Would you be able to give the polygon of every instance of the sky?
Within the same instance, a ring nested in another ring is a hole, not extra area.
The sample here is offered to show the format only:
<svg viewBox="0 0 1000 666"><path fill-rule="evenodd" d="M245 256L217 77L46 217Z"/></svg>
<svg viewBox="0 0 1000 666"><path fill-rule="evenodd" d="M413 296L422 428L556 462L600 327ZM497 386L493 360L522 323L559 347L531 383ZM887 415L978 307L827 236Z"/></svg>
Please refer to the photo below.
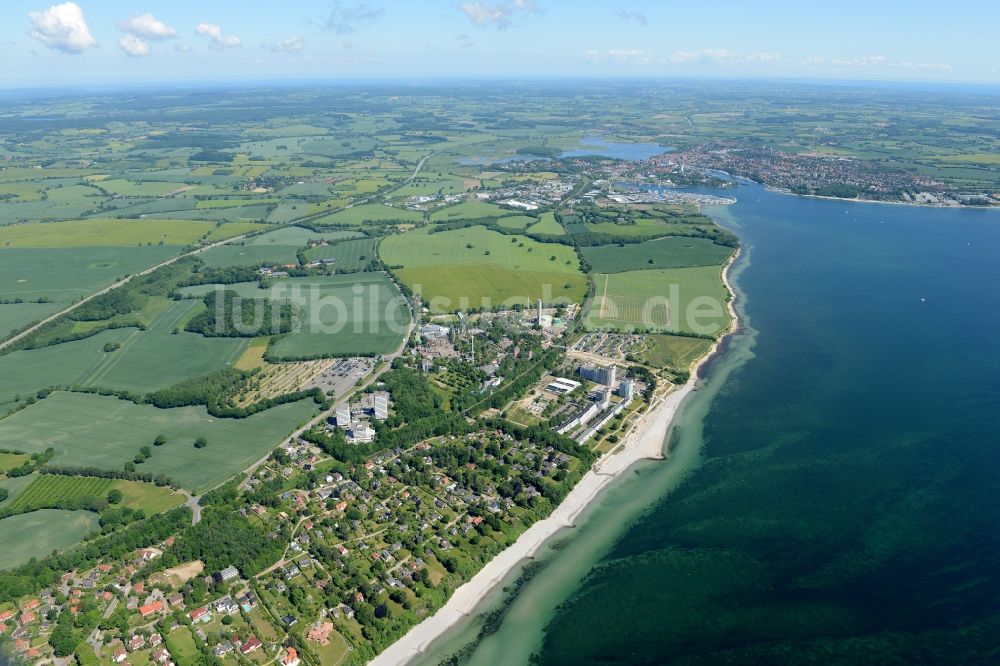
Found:
<svg viewBox="0 0 1000 666"><path fill-rule="evenodd" d="M3 0L0 4L0 88L330 79L456 77L606 77L820 79L1000 83L1000 4L994 0L940 2L875 0L814 3L803 0L717 0L711 3L673 0L287 0L283 2L234 0L74 0Z"/></svg>

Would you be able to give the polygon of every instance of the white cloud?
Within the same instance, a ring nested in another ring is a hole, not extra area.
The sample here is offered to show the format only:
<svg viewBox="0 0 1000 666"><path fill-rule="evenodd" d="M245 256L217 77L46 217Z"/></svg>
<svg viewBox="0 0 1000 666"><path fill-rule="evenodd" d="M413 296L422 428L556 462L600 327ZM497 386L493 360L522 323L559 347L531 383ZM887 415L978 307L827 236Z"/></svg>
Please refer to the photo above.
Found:
<svg viewBox="0 0 1000 666"><path fill-rule="evenodd" d="M781 56L777 53L761 52L750 54L743 54L723 49L704 49L697 51L678 51L667 58L666 62L674 64L703 63L726 64L773 65L782 62Z"/></svg>
<svg viewBox="0 0 1000 666"><path fill-rule="evenodd" d="M224 36L219 25L202 22L196 28L196 34L210 38L210 48L218 50L237 47L241 46L241 41L238 36L232 35Z"/></svg>
<svg viewBox="0 0 1000 666"><path fill-rule="evenodd" d="M124 32L147 39L154 40L162 40L176 37L178 33L176 29L155 18L153 14L149 13L144 13L119 23L119 28Z"/></svg>
<svg viewBox="0 0 1000 666"><path fill-rule="evenodd" d="M584 52L584 58L590 62L596 64L606 63L610 61L620 64L625 64L646 66L651 64L653 60L652 56L647 52L637 49L612 49L605 52L594 50L588 50Z"/></svg>
<svg viewBox="0 0 1000 666"><path fill-rule="evenodd" d="M699 51L678 51L668 58L668 61L675 64L682 64L694 62L707 61L720 63L729 62L734 59L734 54L726 49L704 49Z"/></svg>
<svg viewBox="0 0 1000 666"><path fill-rule="evenodd" d="M483 27L495 26L499 29L503 29L509 26L513 19L519 15L539 13L539 8L534 0L508 0L496 4L492 4L480 1L470 2L465 2L460 5L461 10L473 24Z"/></svg>
<svg viewBox="0 0 1000 666"><path fill-rule="evenodd" d="M96 41L93 37L80 6L73 2L55 5L46 10L30 12L29 17L34 28L28 34L50 48L72 54L78 54L96 45Z"/></svg>
<svg viewBox="0 0 1000 666"><path fill-rule="evenodd" d="M648 20L647 16L637 11L619 10L621 11L616 12L616 16L625 20L634 20L643 26L648 26Z"/></svg>
<svg viewBox="0 0 1000 666"><path fill-rule="evenodd" d="M895 61L880 55L871 55L848 58L830 58L819 56L812 56L802 61L802 65L808 67L818 66L823 67L850 68L882 68L917 69L931 71L948 71L952 69L951 64L927 62Z"/></svg>
<svg viewBox="0 0 1000 666"><path fill-rule="evenodd" d="M284 40L283 40L275 45L272 50L277 52L296 53L300 53L303 49L305 45L305 40L298 35L294 35Z"/></svg>
<svg viewBox="0 0 1000 666"><path fill-rule="evenodd" d="M119 45L125 53L131 57L143 57L149 54L150 50L149 44L141 38L131 34L122 37L119 41Z"/></svg>
<svg viewBox="0 0 1000 666"><path fill-rule="evenodd" d="M191 45L186 43L179 43L175 45L175 51L179 52L184 53L190 52L192 49Z"/></svg>
<svg viewBox="0 0 1000 666"><path fill-rule="evenodd" d="M352 34L376 21L383 13L383 9L365 4L347 5L336 1L326 22L326 28L337 34Z"/></svg>

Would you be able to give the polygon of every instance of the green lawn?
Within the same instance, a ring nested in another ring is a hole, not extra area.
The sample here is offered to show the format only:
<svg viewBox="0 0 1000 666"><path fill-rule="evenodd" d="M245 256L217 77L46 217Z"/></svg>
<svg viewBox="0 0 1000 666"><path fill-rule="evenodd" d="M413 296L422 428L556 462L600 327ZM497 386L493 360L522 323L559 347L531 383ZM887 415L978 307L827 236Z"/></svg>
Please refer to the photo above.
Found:
<svg viewBox="0 0 1000 666"><path fill-rule="evenodd" d="M53 465L92 466L118 470L135 456L141 446L151 443L158 434L164 434L168 440L165 445L153 448L152 457L137 468L143 472L162 473L194 492L202 492L247 467L277 445L296 427L315 413L316 406L310 399L279 406L243 419L221 419L210 416L203 407L187 407L167 410L97 395L56 392L47 398L0 421L0 449L17 447L28 452L40 452L52 446L56 452ZM201 435L208 440L208 447L196 450L192 444Z"/></svg>
<svg viewBox="0 0 1000 666"><path fill-rule="evenodd" d="M438 313L477 307L495 307L502 304L527 304L539 298L552 302L560 300L580 303L586 290L586 278L580 270L579 261L571 247L552 243L540 243L525 237L504 235L480 226L431 234L428 227L385 238L380 247L381 257L387 264L404 266L395 271L400 279L432 303L432 309Z"/></svg>
<svg viewBox="0 0 1000 666"><path fill-rule="evenodd" d="M730 320L726 304L727 293L721 278L721 266L635 271L594 275L596 293L585 321L587 327L628 331L646 329L693 333L716 334L725 328Z"/></svg>
<svg viewBox="0 0 1000 666"><path fill-rule="evenodd" d="M318 233L299 227L288 227L259 235L240 241L218 247L199 253L199 257L209 266L216 267L235 265L246 265L273 264L284 265L297 263L296 251L306 246L309 242L323 239L337 241L360 237L359 233L351 231L338 231Z"/></svg>
<svg viewBox="0 0 1000 666"><path fill-rule="evenodd" d="M177 666L193 666L198 662L199 653L190 630L184 626L180 626L172 631L164 637L166 646Z"/></svg>
<svg viewBox="0 0 1000 666"><path fill-rule="evenodd" d="M5 472L9 470L20 466L31 457L26 454L0 453L0 473Z"/></svg>
<svg viewBox="0 0 1000 666"><path fill-rule="evenodd" d="M724 263L733 252L733 248L718 245L707 239L672 236L633 244L596 246L580 248L583 255L596 273L611 273L659 268L680 268L684 267L718 265Z"/></svg>
<svg viewBox="0 0 1000 666"><path fill-rule="evenodd" d="M0 569L10 568L26 562L33 557L43 557L55 550L60 550L78 542L86 535L98 529L98 514L86 511L42 510L0 519L0 542L3 546L0 550Z"/></svg>

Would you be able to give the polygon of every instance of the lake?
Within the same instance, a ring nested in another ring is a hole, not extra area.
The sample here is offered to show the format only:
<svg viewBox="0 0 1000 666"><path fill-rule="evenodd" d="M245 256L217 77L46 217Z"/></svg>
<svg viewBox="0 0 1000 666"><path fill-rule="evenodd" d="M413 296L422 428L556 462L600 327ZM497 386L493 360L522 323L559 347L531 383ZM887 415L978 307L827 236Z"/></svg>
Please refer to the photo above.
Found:
<svg viewBox="0 0 1000 666"><path fill-rule="evenodd" d="M533 655L544 664L643 663L983 663L995 658L1000 640L1000 287L1000 212L867 204L792 197L744 184L734 191L740 202L712 213L741 236L746 252L735 272L743 328L714 363L678 418L679 440L667 462L643 464L617 482L571 529L539 554L518 586L515 571L505 583L513 593L496 590L482 604L487 614L470 618L434 644L415 664L436 664L455 654L454 664L525 664Z"/></svg>

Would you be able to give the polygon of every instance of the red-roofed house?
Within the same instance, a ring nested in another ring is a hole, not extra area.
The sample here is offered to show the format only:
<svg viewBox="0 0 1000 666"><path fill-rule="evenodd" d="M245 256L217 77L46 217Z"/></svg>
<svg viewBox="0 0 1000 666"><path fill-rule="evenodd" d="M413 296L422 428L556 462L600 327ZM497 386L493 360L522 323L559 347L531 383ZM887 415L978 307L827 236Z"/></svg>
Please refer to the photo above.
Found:
<svg viewBox="0 0 1000 666"><path fill-rule="evenodd" d="M141 594L145 588L144 581L140 581L134 585L132 591L136 594Z"/></svg>
<svg viewBox="0 0 1000 666"><path fill-rule="evenodd" d="M38 607L40 603L39 599L35 598L27 601L23 606L23 610L32 610Z"/></svg>
<svg viewBox="0 0 1000 666"><path fill-rule="evenodd" d="M251 635L242 645L240 649L243 654L249 654L254 652L262 646L261 641L255 636Z"/></svg>
<svg viewBox="0 0 1000 666"><path fill-rule="evenodd" d="M164 606L163 601L155 601L155 602L145 605L139 608L139 612L143 618L163 610Z"/></svg>
<svg viewBox="0 0 1000 666"><path fill-rule="evenodd" d="M169 547L173 545L177 536L173 536L168 537L164 542L164 546Z"/></svg>
<svg viewBox="0 0 1000 666"><path fill-rule="evenodd" d="M3 622L13 617L14 616L14 612L10 610L0 612L0 622Z"/></svg>
<svg viewBox="0 0 1000 666"><path fill-rule="evenodd" d="M283 666L297 666L300 664L300 660L297 655L297 650L293 647L288 647L285 655L282 661Z"/></svg>
<svg viewBox="0 0 1000 666"><path fill-rule="evenodd" d="M21 615L20 620L20 625L25 625L35 621L36 617L37 617L36 613L32 612L26 612Z"/></svg>
<svg viewBox="0 0 1000 666"><path fill-rule="evenodd" d="M152 652L151 658L154 663L161 664L165 664L171 661L171 656L169 652L164 647L160 647Z"/></svg>
<svg viewBox="0 0 1000 666"><path fill-rule="evenodd" d="M193 622L207 622L211 621L211 614L207 607L201 607L191 612L189 616Z"/></svg>
<svg viewBox="0 0 1000 666"><path fill-rule="evenodd" d="M114 663L123 663L127 657L127 653L124 647L120 646L114 651L112 659Z"/></svg>
<svg viewBox="0 0 1000 666"><path fill-rule="evenodd" d="M145 645L145 637L140 634L134 634L128 644L128 648L131 652L137 650L141 648Z"/></svg>

